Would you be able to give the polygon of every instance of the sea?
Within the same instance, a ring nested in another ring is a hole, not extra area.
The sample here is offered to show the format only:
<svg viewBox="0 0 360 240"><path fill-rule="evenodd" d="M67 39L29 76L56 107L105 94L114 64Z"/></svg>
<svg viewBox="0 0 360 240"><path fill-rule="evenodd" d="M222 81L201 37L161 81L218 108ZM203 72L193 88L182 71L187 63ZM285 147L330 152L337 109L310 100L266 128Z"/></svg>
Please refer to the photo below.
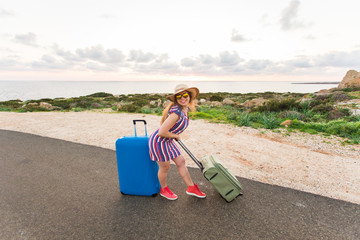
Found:
<svg viewBox="0 0 360 240"><path fill-rule="evenodd" d="M126 94L161 93L171 93L177 84L184 83L199 88L201 92L207 93L210 92L250 93L271 92L276 92L283 93L287 92L300 93L313 93L323 89L330 89L338 86L339 82L315 82L267 81L190 81L186 82L166 81L0 81L0 101L5 101L18 99L23 101L32 100L37 100L47 98L66 98L84 96L98 92L104 92L116 95Z"/></svg>

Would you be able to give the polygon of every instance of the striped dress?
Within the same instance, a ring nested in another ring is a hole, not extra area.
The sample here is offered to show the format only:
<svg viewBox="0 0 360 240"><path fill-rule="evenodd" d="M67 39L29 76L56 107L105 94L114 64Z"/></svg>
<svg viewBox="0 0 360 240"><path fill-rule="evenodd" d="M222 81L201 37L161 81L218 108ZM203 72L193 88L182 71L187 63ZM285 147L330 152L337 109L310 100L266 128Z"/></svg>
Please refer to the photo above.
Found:
<svg viewBox="0 0 360 240"><path fill-rule="evenodd" d="M158 135L159 129L152 133L149 139L149 148L150 156L151 160L156 161L169 161L181 155L180 151L177 145L174 143L175 139L161 137ZM189 120L185 113L181 110L179 106L175 105L169 111L169 116L171 113L175 113L180 117L176 124L168 131L172 133L178 134L182 133L187 127L189 123Z"/></svg>

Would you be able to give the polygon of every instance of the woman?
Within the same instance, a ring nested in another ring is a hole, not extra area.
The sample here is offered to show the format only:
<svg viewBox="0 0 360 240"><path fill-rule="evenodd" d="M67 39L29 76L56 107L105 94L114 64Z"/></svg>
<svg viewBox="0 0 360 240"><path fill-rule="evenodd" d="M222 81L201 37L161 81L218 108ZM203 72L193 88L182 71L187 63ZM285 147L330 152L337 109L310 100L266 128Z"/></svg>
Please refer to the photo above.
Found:
<svg viewBox="0 0 360 240"><path fill-rule="evenodd" d="M151 160L157 161L159 167L158 176L161 186L160 195L170 200L175 200L179 197L171 191L167 185L167 174L170 167L170 160L174 161L177 167L179 173L188 187L186 191L187 194L200 198L205 198L206 194L200 191L197 185L193 182L186 166L184 157L182 156L178 147L175 143L174 139L180 140L180 135L187 127L189 123L189 111L191 107L194 111L194 101L199 94L199 89L194 87L190 88L184 84L180 84L175 87L175 93L167 97L171 102L168 107L164 109L160 128L151 135L149 140L150 156Z"/></svg>

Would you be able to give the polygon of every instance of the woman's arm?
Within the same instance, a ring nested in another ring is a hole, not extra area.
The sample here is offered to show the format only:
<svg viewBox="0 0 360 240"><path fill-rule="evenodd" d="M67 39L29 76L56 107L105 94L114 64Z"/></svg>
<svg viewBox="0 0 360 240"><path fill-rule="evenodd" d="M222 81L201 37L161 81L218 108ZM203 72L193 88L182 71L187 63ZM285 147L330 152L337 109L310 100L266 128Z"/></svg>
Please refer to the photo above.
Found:
<svg viewBox="0 0 360 240"><path fill-rule="evenodd" d="M171 113L161 126L158 133L160 137L170 138L174 138L178 140L180 140L180 136L177 134L175 134L168 131L175 125L175 123L179 120L179 116L175 113Z"/></svg>

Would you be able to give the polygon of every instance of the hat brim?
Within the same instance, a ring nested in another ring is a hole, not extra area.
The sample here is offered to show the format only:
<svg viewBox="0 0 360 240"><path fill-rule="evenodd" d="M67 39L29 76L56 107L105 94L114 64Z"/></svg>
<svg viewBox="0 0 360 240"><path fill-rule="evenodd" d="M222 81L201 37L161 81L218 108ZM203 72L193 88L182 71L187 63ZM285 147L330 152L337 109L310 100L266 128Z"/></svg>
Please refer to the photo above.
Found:
<svg viewBox="0 0 360 240"><path fill-rule="evenodd" d="M169 100L173 102L175 102L175 95L177 95L179 93L186 91L190 92L192 100L197 98L199 94L199 89L195 87L191 87L189 88L180 90L177 92L173 94L166 97Z"/></svg>

